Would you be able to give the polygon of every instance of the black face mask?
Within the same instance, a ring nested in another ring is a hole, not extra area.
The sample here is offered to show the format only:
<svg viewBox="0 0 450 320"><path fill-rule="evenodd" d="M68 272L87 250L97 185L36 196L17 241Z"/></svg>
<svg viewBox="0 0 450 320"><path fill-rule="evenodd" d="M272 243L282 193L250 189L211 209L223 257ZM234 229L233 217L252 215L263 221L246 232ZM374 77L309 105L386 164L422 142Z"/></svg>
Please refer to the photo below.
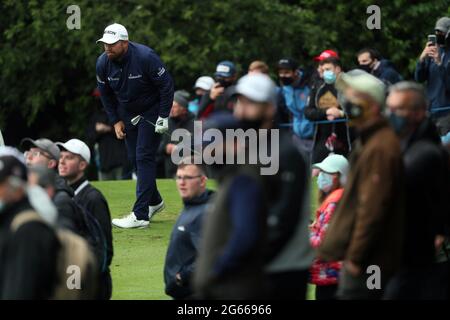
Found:
<svg viewBox="0 0 450 320"><path fill-rule="evenodd" d="M347 101L346 103L345 101L344 107L343 105L345 111L348 116L349 119L354 119L359 118L362 114L363 112L362 107L356 104L350 103L352 102Z"/></svg>
<svg viewBox="0 0 450 320"><path fill-rule="evenodd" d="M294 81L295 80L291 77L279 77L279 80L282 85L285 86L291 85Z"/></svg>
<svg viewBox="0 0 450 320"><path fill-rule="evenodd" d="M358 69L360 69L367 72L367 73L371 73L372 69L370 66L370 64L361 65L361 63L358 67Z"/></svg>
<svg viewBox="0 0 450 320"><path fill-rule="evenodd" d="M445 35L441 34L436 34L436 43L439 45L444 45L445 43Z"/></svg>
<svg viewBox="0 0 450 320"><path fill-rule="evenodd" d="M220 78L218 79L217 80L217 81L220 85L221 86L225 88L226 88L230 87L233 83L233 82L225 80L226 79Z"/></svg>
<svg viewBox="0 0 450 320"><path fill-rule="evenodd" d="M240 121L240 128L244 130L251 129L259 129L263 123L263 119L261 118L257 119L254 119L250 120L244 119Z"/></svg>

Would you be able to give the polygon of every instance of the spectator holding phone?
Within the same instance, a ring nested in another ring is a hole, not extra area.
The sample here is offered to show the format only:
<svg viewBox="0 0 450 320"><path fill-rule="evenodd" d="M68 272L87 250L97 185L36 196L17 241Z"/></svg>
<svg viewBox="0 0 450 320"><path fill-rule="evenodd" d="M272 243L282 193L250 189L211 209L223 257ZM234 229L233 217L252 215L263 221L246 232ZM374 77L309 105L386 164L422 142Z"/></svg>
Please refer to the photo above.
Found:
<svg viewBox="0 0 450 320"><path fill-rule="evenodd" d="M237 71L233 62L229 61L222 61L217 65L215 75L215 82L208 94L205 94L200 101L199 106L198 119L206 119L211 113L226 111L232 113L233 111L234 100L233 96L235 91L235 85L237 78Z"/></svg>
<svg viewBox="0 0 450 320"><path fill-rule="evenodd" d="M426 82L427 95L430 101L430 110L450 105L450 47L449 45L450 17L443 17L437 20L435 27L435 37L432 35L429 36L426 46L420 56L415 71L415 80L419 82ZM436 113L438 117L445 115L445 112Z"/></svg>

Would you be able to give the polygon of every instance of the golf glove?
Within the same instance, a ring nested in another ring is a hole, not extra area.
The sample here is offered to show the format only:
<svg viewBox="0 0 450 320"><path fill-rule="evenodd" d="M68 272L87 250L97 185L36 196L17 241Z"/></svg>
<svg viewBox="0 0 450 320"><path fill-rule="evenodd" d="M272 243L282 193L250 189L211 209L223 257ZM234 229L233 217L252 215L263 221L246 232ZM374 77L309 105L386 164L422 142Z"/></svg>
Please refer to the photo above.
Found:
<svg viewBox="0 0 450 320"><path fill-rule="evenodd" d="M158 117L157 122L156 120L155 132L161 134L163 134L168 131L168 118L166 118Z"/></svg>

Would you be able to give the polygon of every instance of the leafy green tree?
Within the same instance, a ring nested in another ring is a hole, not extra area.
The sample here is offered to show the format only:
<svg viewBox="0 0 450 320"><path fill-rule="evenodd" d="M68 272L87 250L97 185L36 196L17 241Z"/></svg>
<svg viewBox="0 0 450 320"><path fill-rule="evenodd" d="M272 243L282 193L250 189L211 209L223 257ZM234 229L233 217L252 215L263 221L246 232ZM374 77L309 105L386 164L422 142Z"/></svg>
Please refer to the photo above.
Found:
<svg viewBox="0 0 450 320"><path fill-rule="evenodd" d="M73 136L84 137L87 120L92 112L95 104L90 94L95 86L95 62L104 49L94 42L100 37L106 25L117 21L127 27L131 40L149 45L159 53L174 77L177 88L191 89L196 78L201 75L212 74L218 61L226 59L235 61L243 74L251 60L260 59L266 61L272 68L281 56L295 57L304 65L312 65L312 57L329 48L338 49L345 66L350 67L356 63L355 51L367 46L375 47L394 62L404 77L410 77L414 69L416 59L423 47L427 34L433 32L434 23L439 16L450 15L449 0L422 1L402 0L383 1L361 0L344 1L308 0L291 1L261 0L230 0L226 1L206 0L134 0L110 2L76 0L81 12L81 30L69 30L66 25L68 7L73 2L52 0L2 0L0 4L0 68L0 127L10 129L18 126L17 122L41 136L62 140ZM381 30L370 30L366 28L367 6L377 4L381 9Z"/></svg>

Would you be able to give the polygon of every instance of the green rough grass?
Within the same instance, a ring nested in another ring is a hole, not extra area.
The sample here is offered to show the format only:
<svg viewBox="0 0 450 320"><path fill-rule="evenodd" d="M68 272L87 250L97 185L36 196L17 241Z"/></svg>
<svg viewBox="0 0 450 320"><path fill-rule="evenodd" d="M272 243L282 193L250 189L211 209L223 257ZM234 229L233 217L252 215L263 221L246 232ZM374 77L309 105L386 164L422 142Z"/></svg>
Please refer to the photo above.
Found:
<svg viewBox="0 0 450 320"><path fill-rule="evenodd" d="M182 207L182 203L176 188L175 181L171 179L162 179L157 181L158 188L165 201L166 206L165 210L155 216L148 229L136 229L126 230L113 227L114 257L111 266L111 270L113 282L113 294L112 299L137 300L166 300L171 298L164 294L163 268L166 251L173 225ZM109 204L112 218L122 217L130 211L135 199L135 181L105 181L107 182L92 182L105 196ZM311 285L308 289L308 299L312 299L314 295L314 289ZM315 199L316 191L313 187L312 198L312 207L315 207ZM215 189L215 181L208 181L208 188Z"/></svg>

